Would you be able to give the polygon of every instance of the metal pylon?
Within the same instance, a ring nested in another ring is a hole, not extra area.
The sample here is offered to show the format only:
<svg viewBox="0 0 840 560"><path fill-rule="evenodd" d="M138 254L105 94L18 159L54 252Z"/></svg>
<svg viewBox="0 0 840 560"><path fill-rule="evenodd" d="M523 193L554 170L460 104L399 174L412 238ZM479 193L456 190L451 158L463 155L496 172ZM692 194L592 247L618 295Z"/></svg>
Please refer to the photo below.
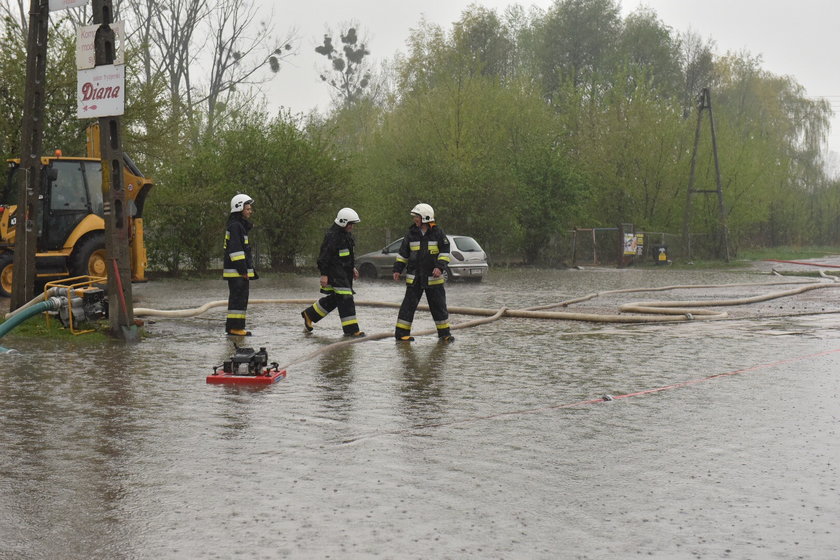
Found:
<svg viewBox="0 0 840 560"><path fill-rule="evenodd" d="M692 199L694 194L716 194L718 199L720 246L723 250L718 254L728 263L730 259L729 250L729 237L723 193L718 153L715 127L709 88L704 88L699 96L698 115L693 151L691 156L690 173L684 213L683 232L683 242L690 259L691 256L690 226L692 221ZM706 111L708 112L715 170L716 190L695 189L696 163L702 126L703 116Z"/></svg>

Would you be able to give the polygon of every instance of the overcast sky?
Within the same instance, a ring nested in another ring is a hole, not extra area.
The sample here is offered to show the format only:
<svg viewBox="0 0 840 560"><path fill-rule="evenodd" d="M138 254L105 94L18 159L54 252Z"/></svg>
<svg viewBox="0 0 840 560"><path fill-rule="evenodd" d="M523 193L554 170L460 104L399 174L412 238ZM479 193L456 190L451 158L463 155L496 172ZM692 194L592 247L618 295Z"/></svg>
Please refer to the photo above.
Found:
<svg viewBox="0 0 840 560"><path fill-rule="evenodd" d="M805 87L809 97L829 99L836 114L840 112L840 56L836 38L840 17L840 0L801 0L794 2L779 0L624 0L621 4L624 17L642 4L652 8L663 22L678 32L691 31L715 41L719 56L727 51L748 52L762 57L764 68L772 73L792 76ZM314 108L325 109L329 103L329 91L318 77L324 59L313 51L328 28L335 30L348 21L358 21L374 61L390 58L398 51L404 51L410 29L416 27L422 17L449 30L465 8L473 3L502 12L513 1L499 0L316 0L308 2L294 1L256 0L273 12L277 30L296 29L299 53L289 60L266 88L271 109L286 107L295 112L308 112ZM840 152L840 117L834 116L829 143L831 151ZM548 0L527 0L517 3L547 9L555 2Z"/></svg>

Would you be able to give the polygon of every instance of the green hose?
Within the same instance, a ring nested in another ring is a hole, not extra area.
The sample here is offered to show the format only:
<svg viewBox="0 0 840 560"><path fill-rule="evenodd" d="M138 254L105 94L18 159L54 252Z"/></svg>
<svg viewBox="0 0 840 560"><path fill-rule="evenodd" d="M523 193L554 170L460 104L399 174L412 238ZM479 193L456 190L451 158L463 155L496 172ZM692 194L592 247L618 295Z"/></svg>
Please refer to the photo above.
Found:
<svg viewBox="0 0 840 560"><path fill-rule="evenodd" d="M17 314L0 324L0 339L24 321L34 316L47 311L54 311L59 309L62 304L61 298L52 297L47 300L32 306ZM0 346L0 353L6 353L17 352L13 349L10 349Z"/></svg>

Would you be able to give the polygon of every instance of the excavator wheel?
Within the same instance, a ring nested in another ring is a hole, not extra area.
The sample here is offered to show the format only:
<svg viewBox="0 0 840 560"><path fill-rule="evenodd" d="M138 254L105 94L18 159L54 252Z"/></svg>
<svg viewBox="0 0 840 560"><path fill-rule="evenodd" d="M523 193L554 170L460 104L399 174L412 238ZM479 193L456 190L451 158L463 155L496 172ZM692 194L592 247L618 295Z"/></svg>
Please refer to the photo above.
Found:
<svg viewBox="0 0 840 560"><path fill-rule="evenodd" d="M0 296L5 297L11 297L13 288L13 267L14 255L10 252L6 252L0 255Z"/></svg>
<svg viewBox="0 0 840 560"><path fill-rule="evenodd" d="M74 252L72 260L72 274L75 276L87 276L106 277L108 271L106 257L104 236L97 233L87 238L78 245Z"/></svg>

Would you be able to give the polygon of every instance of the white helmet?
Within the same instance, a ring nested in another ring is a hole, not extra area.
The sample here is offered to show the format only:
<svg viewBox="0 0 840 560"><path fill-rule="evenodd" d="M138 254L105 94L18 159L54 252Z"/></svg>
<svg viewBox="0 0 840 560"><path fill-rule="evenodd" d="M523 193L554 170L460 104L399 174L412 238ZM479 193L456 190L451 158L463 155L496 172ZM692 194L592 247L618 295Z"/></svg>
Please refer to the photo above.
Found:
<svg viewBox="0 0 840 560"><path fill-rule="evenodd" d="M352 224L360 222L359 215L353 209L349 208L343 208L337 212L337 216L334 221L338 225L343 227L349 224Z"/></svg>
<svg viewBox="0 0 840 560"><path fill-rule="evenodd" d="M236 194L231 200L230 207L231 205L231 213L241 212L246 204L252 204L255 202L248 195L244 194Z"/></svg>
<svg viewBox="0 0 840 560"><path fill-rule="evenodd" d="M410 213L413 214L420 215L422 223L429 223L435 221L433 208L429 204L423 203L419 203L412 209Z"/></svg>

